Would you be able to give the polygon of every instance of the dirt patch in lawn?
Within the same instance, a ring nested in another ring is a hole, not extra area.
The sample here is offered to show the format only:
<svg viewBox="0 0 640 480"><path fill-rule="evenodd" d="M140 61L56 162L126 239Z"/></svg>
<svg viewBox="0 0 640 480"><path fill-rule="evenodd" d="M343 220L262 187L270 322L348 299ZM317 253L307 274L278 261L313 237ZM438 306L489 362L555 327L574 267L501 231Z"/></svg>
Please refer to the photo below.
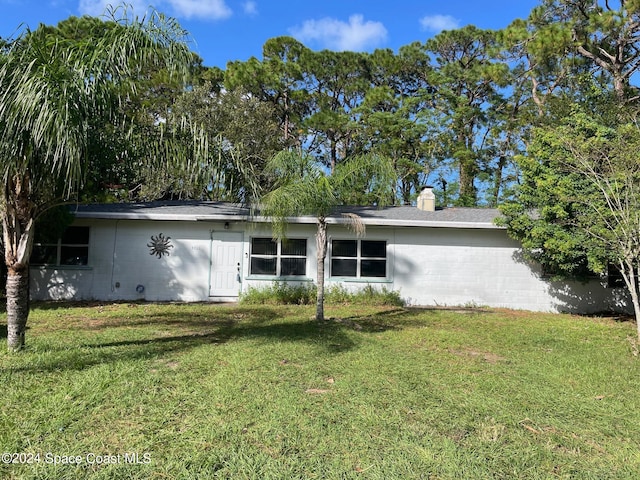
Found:
<svg viewBox="0 0 640 480"><path fill-rule="evenodd" d="M463 357L472 358L480 358L485 361L492 364L496 364L502 361L506 361L506 358L491 352L484 352L475 350L473 349L467 348L465 349L448 349L449 353L459 356Z"/></svg>

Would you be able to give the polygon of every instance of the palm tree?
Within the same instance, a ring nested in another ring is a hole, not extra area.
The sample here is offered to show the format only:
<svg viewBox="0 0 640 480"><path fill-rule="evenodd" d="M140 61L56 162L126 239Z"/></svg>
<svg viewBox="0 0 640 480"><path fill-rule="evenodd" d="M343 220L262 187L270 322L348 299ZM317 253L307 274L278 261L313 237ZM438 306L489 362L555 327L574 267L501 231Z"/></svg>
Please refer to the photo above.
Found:
<svg viewBox="0 0 640 480"><path fill-rule="evenodd" d="M175 21L153 12L145 18L131 20L124 11L123 18L116 18L112 12L113 28L107 28L91 42L68 42L52 33L50 28L42 26L35 30L27 30L18 38L8 43L0 56L0 170L5 187L0 194L0 202L6 265L8 270L6 282L8 342L9 349L18 350L24 346L26 325L29 312L29 261L32 250L35 221L44 211L76 195L82 187L89 165L89 132L93 119L99 116L116 128L123 127L117 106L135 89L135 78L147 67L166 68L176 74L185 76L191 57L184 41L185 33Z"/></svg>
<svg viewBox="0 0 640 480"><path fill-rule="evenodd" d="M293 217L307 215L316 217L317 276L316 320L324 321L324 288L325 264L327 249L327 218L338 206L365 202L381 207L394 201L395 195L396 174L392 164L387 158L368 155L351 158L337 165L332 173L328 174L324 168L310 156L303 153L289 150L281 152L272 158L266 168L266 172L276 179L274 189L260 198L257 209L260 214L271 220L273 236L276 240L286 238L288 220ZM347 225L360 235L364 233L364 224L357 215L345 215Z"/></svg>

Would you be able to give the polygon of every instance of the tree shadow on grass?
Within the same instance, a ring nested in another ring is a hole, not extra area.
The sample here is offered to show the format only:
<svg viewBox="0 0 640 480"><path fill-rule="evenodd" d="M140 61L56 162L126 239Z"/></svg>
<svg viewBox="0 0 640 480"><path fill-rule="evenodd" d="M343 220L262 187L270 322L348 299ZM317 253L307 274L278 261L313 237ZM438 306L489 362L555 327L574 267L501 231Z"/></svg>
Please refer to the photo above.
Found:
<svg viewBox="0 0 640 480"><path fill-rule="evenodd" d="M205 345L216 346L238 339L255 339L266 342L302 342L331 353L338 353L357 348L358 340L353 331L368 334L390 331L398 331L424 321L424 312L440 312L442 308L425 308L399 307L365 315L355 315L318 322L312 319L311 315L298 321L282 318L283 310L279 307L257 306L225 306L208 304L202 309L189 309L168 311L161 309L149 311L139 307L149 303L125 302L129 307L122 316L117 317L91 313L48 326L49 332L58 329L63 334L79 335L88 340L62 344L54 341L38 347L39 359L30 365L11 367L12 371L34 371L79 370L96 365L120 361L156 358L187 351ZM75 306L86 308L112 307L114 303L94 302L81 302L76 305L68 302L48 302L38 305L39 309L71 308ZM465 313L487 313L487 309L465 309ZM0 338L7 338L6 326L0 325ZM30 352L28 343L26 355ZM102 341L99 337L109 337Z"/></svg>
<svg viewBox="0 0 640 480"><path fill-rule="evenodd" d="M478 315L482 315L495 312L494 310L486 308L464 307L415 307L400 307L389 310L386 310L367 315L358 315L335 319L332 320L359 331L370 333L376 332L393 331L398 331L408 327L416 326L419 323L429 319L431 313L433 316L439 315L443 312L451 312L458 315L474 316Z"/></svg>
<svg viewBox="0 0 640 480"><path fill-rule="evenodd" d="M368 333L378 332L382 332L390 330L401 330L406 326L415 321L415 314L406 308L394 308L396 309L382 311L367 315L358 315L341 318L331 318L329 322L335 322L347 328Z"/></svg>
<svg viewBox="0 0 640 480"><path fill-rule="evenodd" d="M345 320L333 320L318 322L312 319L282 319L282 310L268 307L255 307L213 310L207 314L180 317L174 313L160 314L152 313L147 319L137 318L113 324L110 320L93 325L89 324L81 328L92 331L121 327L126 328L120 339L90 342L79 340L76 345L53 345L38 349L38 355L32 364L10 367L12 371L46 372L55 371L82 370L94 366L116 362L157 359L184 352L203 346L215 347L237 339L254 339L263 343L296 342L306 343L312 348L336 354L357 348L359 343L353 331L375 332L402 327L395 324L404 314L404 309ZM135 329L146 325L154 326L154 332ZM382 320L388 315L395 320Z"/></svg>
<svg viewBox="0 0 640 480"><path fill-rule="evenodd" d="M217 326L214 331L203 333L194 332L186 335L167 336L133 340L128 340L81 345L85 348L105 348L169 344L174 343L183 345L187 348L197 345L210 344L223 344L236 339L260 339L266 342L277 341L300 342L307 342L317 346L326 346L327 349L335 351L345 350L355 345L353 341L343 342L339 344L342 348L337 348L336 340L346 340L342 334L345 330L341 326L324 323L320 323L311 320L297 322L277 323L273 324L266 321L258 323L237 323L229 321L216 322ZM196 325L204 325L211 328L211 323L196 322ZM189 323L190 327L194 325L193 321ZM334 343L325 343L330 340Z"/></svg>

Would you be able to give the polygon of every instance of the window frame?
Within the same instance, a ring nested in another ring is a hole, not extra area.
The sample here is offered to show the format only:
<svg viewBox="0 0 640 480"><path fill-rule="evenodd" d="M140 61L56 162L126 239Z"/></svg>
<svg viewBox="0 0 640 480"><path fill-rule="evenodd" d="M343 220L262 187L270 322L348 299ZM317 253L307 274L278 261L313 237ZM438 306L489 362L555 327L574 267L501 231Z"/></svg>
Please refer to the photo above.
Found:
<svg viewBox="0 0 640 480"><path fill-rule="evenodd" d="M329 263L329 278L334 279L341 279L357 281L359 280L368 281L388 281L390 277L389 262L389 242L385 239L348 239L336 238L330 240ZM362 275L362 265L363 261L369 261L380 262L384 261L384 276ZM355 275L337 275L333 273L335 269L334 264L335 260L355 261L356 265ZM334 242L356 242L356 251L355 256L334 255ZM384 243L384 257L378 257L363 255L363 244L369 242Z"/></svg>
<svg viewBox="0 0 640 480"><path fill-rule="evenodd" d="M70 268L85 268L89 266L89 255L91 239L91 227L82 225L72 225L67 228L60 238L59 236L56 243L44 243L38 242L33 244L33 249L40 248L55 248L55 261L52 263L42 262L44 263L30 261L30 265L41 267ZM65 248L71 248L76 249L81 248L86 250L86 256L82 257L87 259L82 263L63 263L63 252ZM86 243L76 243L65 241L63 241L65 234L71 229L82 229L86 231L82 234L86 237ZM32 250L32 258L34 252Z"/></svg>
<svg viewBox="0 0 640 480"><path fill-rule="evenodd" d="M281 278L302 279L307 278L308 264L308 238L304 237L294 237L281 240L275 240L270 237L258 236L250 237L249 246L249 276L263 278ZM275 259L275 273L259 273L253 271L253 258L266 259ZM304 272L300 274L282 274L283 268L283 261L289 259L304 259ZM275 243L276 249L275 254L254 254L254 240L268 240ZM304 242L304 255L298 255L291 253L283 253L283 243L294 241Z"/></svg>

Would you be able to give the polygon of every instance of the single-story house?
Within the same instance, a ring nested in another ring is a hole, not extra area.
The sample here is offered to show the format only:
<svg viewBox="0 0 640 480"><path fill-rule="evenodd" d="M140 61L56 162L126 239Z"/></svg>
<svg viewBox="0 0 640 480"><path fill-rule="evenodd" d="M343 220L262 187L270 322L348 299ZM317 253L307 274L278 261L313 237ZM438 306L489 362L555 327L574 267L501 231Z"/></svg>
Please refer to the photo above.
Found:
<svg viewBox="0 0 640 480"><path fill-rule="evenodd" d="M125 301L233 301L249 288L264 286L274 281L314 282L317 276L316 219L311 217L290 218L285 241L273 241L269 220L253 214L244 206L221 202L168 201L147 203L79 205L74 207L75 221L57 244L35 244L30 275L31 295L33 299ZM595 278L588 283L554 281L544 275L539 266L523 260L518 243L507 236L506 229L494 224L499 212L494 209L466 208L434 208L433 196L427 188L415 206L371 207L345 207L328 218L328 249L325 270L327 288L337 284L353 289L374 285L396 291L411 305L432 306L484 306L543 311L564 311L582 313L625 310L629 304L624 289L608 287L606 278ZM358 215L367 229L360 237L349 229L345 213Z"/></svg>

